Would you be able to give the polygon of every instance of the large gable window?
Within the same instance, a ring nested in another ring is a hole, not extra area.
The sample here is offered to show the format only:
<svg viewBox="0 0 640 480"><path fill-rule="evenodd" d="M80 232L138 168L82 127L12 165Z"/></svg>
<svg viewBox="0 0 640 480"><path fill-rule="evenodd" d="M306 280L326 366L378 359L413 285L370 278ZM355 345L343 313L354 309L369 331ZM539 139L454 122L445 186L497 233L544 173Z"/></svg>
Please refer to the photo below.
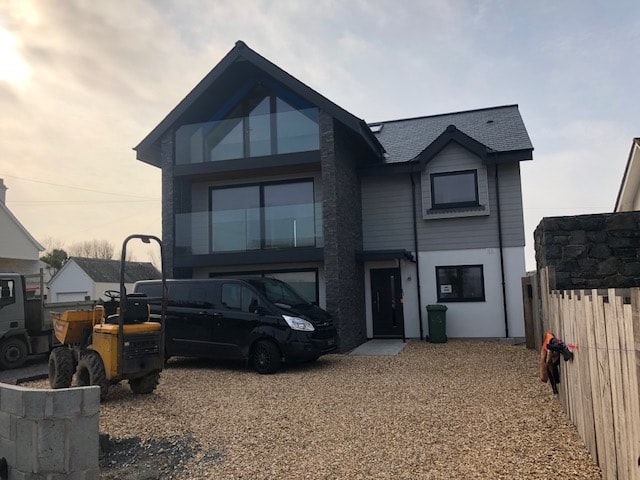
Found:
<svg viewBox="0 0 640 480"><path fill-rule="evenodd" d="M477 169L461 171L431 174L431 204L433 209L444 208L471 207L479 205L477 173Z"/></svg>
<svg viewBox="0 0 640 480"><path fill-rule="evenodd" d="M272 93L264 87L257 87L228 112L223 120L184 125L176 131L176 164L183 164L246 158L319 150L319 138L318 109L293 100L288 101Z"/></svg>

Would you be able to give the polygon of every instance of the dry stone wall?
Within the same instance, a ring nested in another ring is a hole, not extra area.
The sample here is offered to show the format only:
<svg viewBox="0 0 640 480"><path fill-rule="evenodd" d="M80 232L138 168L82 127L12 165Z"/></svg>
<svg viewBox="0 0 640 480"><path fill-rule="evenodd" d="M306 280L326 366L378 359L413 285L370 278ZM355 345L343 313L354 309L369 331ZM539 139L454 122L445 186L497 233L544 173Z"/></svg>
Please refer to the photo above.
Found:
<svg viewBox="0 0 640 480"><path fill-rule="evenodd" d="M542 220L534 232L536 259L538 270L545 267L552 267L555 272L555 283L552 287L559 290L611 288L624 288L640 286L640 212L625 212L621 213L582 215L566 217L549 217Z"/></svg>

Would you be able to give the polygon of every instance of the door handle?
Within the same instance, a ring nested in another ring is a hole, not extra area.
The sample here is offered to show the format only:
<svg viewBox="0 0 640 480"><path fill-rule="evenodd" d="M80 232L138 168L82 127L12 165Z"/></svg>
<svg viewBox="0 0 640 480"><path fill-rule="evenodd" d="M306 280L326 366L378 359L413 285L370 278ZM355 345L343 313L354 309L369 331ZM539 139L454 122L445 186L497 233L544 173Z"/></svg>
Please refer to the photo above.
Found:
<svg viewBox="0 0 640 480"><path fill-rule="evenodd" d="M214 314L213 312L213 317L216 318L222 318L223 315L221 313L217 312L215 312Z"/></svg>

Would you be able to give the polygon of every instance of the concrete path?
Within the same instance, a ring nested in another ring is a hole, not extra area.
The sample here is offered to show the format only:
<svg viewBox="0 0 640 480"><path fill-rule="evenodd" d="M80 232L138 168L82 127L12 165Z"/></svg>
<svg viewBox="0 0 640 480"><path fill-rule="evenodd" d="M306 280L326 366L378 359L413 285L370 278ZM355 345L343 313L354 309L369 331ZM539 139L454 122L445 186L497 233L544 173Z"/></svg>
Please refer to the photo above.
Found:
<svg viewBox="0 0 640 480"><path fill-rule="evenodd" d="M48 377L48 354L43 354L41 355L35 355L29 358L23 367L15 369L5 370L0 370L0 382L15 385L29 381L41 379Z"/></svg>
<svg viewBox="0 0 640 480"><path fill-rule="evenodd" d="M399 354L403 350L407 343L399 339L375 339L368 341L351 351L349 355L360 356L394 356Z"/></svg>

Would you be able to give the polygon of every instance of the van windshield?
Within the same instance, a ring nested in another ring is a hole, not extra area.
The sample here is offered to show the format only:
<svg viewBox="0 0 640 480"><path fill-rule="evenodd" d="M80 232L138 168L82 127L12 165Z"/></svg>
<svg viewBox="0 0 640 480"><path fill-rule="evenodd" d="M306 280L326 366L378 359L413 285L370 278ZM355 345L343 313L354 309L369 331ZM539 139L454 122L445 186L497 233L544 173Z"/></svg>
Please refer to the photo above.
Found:
<svg viewBox="0 0 640 480"><path fill-rule="evenodd" d="M256 288L271 302L282 307L288 308L304 306L308 305L308 302L303 298L288 285L285 283L275 279L263 278L259 279L246 279L246 281Z"/></svg>

